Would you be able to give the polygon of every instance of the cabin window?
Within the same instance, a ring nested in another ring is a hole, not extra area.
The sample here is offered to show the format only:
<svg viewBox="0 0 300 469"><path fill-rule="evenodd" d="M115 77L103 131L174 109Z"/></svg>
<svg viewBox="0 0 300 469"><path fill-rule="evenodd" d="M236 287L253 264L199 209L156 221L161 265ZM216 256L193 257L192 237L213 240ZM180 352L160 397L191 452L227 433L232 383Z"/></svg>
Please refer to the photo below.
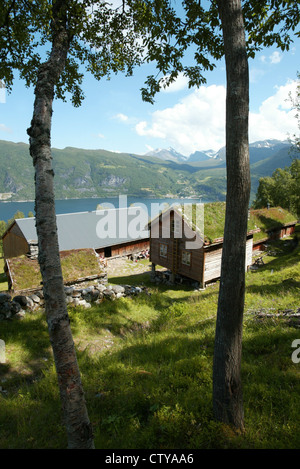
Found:
<svg viewBox="0 0 300 469"><path fill-rule="evenodd" d="M191 265L191 253L187 251L183 251L182 254L182 264L189 266Z"/></svg>
<svg viewBox="0 0 300 469"><path fill-rule="evenodd" d="M160 255L161 257L165 257L166 259L167 255L167 247L169 247L165 244L160 244Z"/></svg>

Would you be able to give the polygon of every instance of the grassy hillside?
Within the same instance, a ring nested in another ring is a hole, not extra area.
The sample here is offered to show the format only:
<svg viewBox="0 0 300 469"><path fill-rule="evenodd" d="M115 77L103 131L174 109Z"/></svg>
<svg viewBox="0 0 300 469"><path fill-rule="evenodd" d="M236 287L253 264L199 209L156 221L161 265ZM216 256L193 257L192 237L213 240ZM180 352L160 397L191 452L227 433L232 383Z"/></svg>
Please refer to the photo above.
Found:
<svg viewBox="0 0 300 469"><path fill-rule="evenodd" d="M116 196L120 194L144 197L165 197L171 194L177 197L201 196L212 201L225 200L226 192L226 170L224 162L214 160L189 164L164 161L155 157L111 152L103 150L88 150L68 147L62 150L53 149L53 166L55 174L55 193L57 199L70 198L101 197ZM12 200L32 200L34 196L34 173L28 145L23 143L14 143L0 140L0 194L13 193ZM252 187L251 198L254 199L259 177L269 174L279 165L283 167L289 164L289 154L280 152L275 155L257 162L258 155L253 157L255 162L251 167L252 171ZM255 150L250 148L250 153Z"/></svg>
<svg viewBox="0 0 300 469"><path fill-rule="evenodd" d="M179 287L153 286L149 281L149 273L138 276L109 279L110 283L143 284L148 287L148 294L104 302L87 310L78 308L69 310L70 322L77 353L90 418L94 431L96 448L101 449L137 449L158 449L163 453L170 449L185 449L192 453L196 449L298 449L300 445L300 367L292 361L293 341L299 338L299 319L290 319L285 310L296 311L300 304L300 247L292 252L286 240L272 245L272 256L265 256L265 265L254 271L247 273L243 338L242 376L246 430L244 434L236 434L228 427L214 421L212 407L212 372L215 326L219 285L215 283L202 292ZM36 312L25 316L21 321L1 322L1 337L6 343L6 364L0 364L1 377L0 408L0 448L28 449L47 448L65 448L67 444L61 417L59 393L44 313ZM264 317L261 313L268 313L271 317Z"/></svg>

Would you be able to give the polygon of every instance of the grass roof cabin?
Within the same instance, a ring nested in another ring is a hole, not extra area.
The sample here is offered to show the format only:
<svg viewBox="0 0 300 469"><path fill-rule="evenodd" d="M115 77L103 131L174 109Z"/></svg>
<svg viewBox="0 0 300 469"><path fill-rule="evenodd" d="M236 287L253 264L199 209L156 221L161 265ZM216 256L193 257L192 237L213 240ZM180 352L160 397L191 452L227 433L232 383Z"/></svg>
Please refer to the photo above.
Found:
<svg viewBox="0 0 300 469"><path fill-rule="evenodd" d="M106 272L98 257L93 249L81 249L83 250L62 251L60 254L64 284L69 284L86 280L92 280L106 277ZM14 293L19 292L34 291L42 288L42 279L38 262L36 259L31 259L26 256L21 256L5 260L5 270L8 280L9 290L12 290Z"/></svg>
<svg viewBox="0 0 300 469"><path fill-rule="evenodd" d="M150 233L150 257L153 273L155 269L155 265L159 265L168 269L171 273L171 281L182 278L194 279L202 288L208 283L219 278L221 274L221 260L222 254L226 204L222 202L215 203L174 205L160 214L149 223ZM268 240L271 234L278 233L279 237L284 234L291 234L296 222L291 214L279 207L275 209L249 211L248 232L246 243L246 270L252 263L253 239L259 242Z"/></svg>

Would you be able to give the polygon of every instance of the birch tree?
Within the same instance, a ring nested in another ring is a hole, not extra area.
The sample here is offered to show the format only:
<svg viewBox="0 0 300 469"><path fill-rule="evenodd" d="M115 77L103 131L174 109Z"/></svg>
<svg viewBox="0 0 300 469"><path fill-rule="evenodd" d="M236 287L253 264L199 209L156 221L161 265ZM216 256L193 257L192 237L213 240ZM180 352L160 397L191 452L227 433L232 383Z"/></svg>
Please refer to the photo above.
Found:
<svg viewBox="0 0 300 469"><path fill-rule="evenodd" d="M243 429L244 425L241 374L242 334L245 287L245 269L246 243L250 189L249 145L248 138L249 94L249 79L245 32L241 1L237 0L217 1L223 32L227 82L226 105L226 160L227 182L226 207L224 235L222 255L221 275L216 326L213 374L213 398L214 414L217 419Z"/></svg>
<svg viewBox="0 0 300 469"><path fill-rule="evenodd" d="M155 94L162 88L172 83L181 73L189 78L189 86L199 86L206 81L205 72L214 68L218 60L225 56L227 85L226 102L226 160L227 182L226 209L222 263L216 327L213 373L213 404L215 419L232 425L239 430L244 430L244 421L241 374L242 334L245 287L245 257L248 210L250 191L250 178L248 132L249 96L248 59L264 46L276 45L282 50L287 50L292 40L289 31L294 31L299 22L299 5L297 1L218 0L207 2L183 0L180 14L173 10L168 0L152 1L137 2L144 7L146 21L151 25L146 43L149 61L156 61L158 71L156 75L149 76L142 91L142 96L146 101L153 102ZM185 60L185 53L192 45L194 52L194 60L191 64Z"/></svg>
<svg viewBox="0 0 300 469"><path fill-rule="evenodd" d="M106 77L112 72L124 71L128 74L132 74L132 67L139 62L139 48L135 41L134 26L129 16L123 8L114 10L106 2L89 0L84 2L71 0L35 1L17 1L3 1L0 6L1 12L0 36L1 56L0 77L4 79L8 89L12 87L15 70L19 71L21 77L25 79L27 85L33 84L35 88L35 99L31 124L28 129L30 153L35 170L35 207L39 254L38 258L42 278L47 322L56 368L64 421L67 430L68 448L94 449L92 427L89 419L71 331L65 297L58 242L56 221L51 148L51 129L54 97L65 99L67 93L71 93L72 101L75 106L79 106L83 98L80 86L84 75L79 68L82 63L98 79Z"/></svg>

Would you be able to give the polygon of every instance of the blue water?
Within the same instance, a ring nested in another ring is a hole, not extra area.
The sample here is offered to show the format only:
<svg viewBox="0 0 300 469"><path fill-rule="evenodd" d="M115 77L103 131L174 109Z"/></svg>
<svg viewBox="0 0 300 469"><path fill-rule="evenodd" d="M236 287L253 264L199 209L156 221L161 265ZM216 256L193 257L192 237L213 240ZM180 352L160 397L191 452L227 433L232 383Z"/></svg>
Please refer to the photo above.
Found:
<svg viewBox="0 0 300 469"><path fill-rule="evenodd" d="M86 211L96 211L98 203L103 207L114 208L118 208L134 204L138 206L144 206L151 218L159 213L162 208L164 203L171 205L175 203L194 203L201 202L206 203L210 200L200 199L154 199L122 196L117 198L96 198L72 199L56 200L56 214L83 212ZM34 213L34 201L28 201L24 202L0 202L0 220L4 220L6 222L13 217L17 211L21 211L27 218L29 211Z"/></svg>

